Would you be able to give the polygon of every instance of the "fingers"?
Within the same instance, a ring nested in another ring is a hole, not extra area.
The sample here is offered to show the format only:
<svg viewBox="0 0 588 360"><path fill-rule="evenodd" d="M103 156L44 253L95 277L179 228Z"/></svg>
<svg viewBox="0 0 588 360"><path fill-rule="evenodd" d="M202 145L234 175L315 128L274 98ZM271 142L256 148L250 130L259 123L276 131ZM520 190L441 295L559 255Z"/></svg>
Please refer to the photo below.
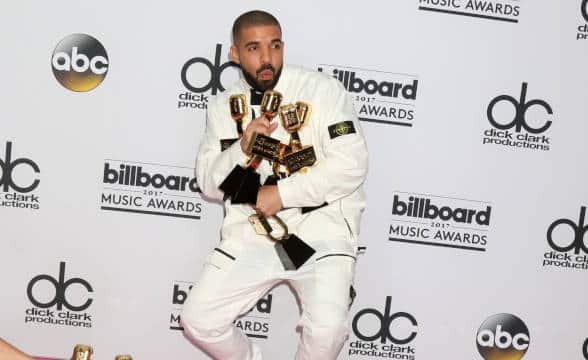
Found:
<svg viewBox="0 0 588 360"><path fill-rule="evenodd" d="M257 133L262 134L268 136L274 131L275 131L278 126L277 122L270 123L269 120L262 116L253 120L248 124L246 128L243 136L241 140L241 146L243 151L246 152L246 148L247 149L253 135L253 133Z"/></svg>
<svg viewBox="0 0 588 360"><path fill-rule="evenodd" d="M265 196L266 188L263 186L259 189L258 194L254 208L258 214L266 216L266 209L265 202L266 204Z"/></svg>
<svg viewBox="0 0 588 360"><path fill-rule="evenodd" d="M256 212L267 217L274 215L281 209L282 205L277 186L273 185L268 186L262 186L259 191L255 207Z"/></svg>
<svg viewBox="0 0 588 360"><path fill-rule="evenodd" d="M267 135L271 134L270 127L275 124L270 124L270 123L266 118L262 116L253 120L248 126L247 128L252 132L250 133L256 132L262 134Z"/></svg>
<svg viewBox="0 0 588 360"><path fill-rule="evenodd" d="M262 204L256 204L254 207L254 209L256 212L258 214L265 217L270 216L272 216L271 215L267 213L267 212Z"/></svg>
<svg viewBox="0 0 588 360"><path fill-rule="evenodd" d="M264 116L260 116L252 121L253 122L257 122L261 124L266 127L269 127L270 123L268 119Z"/></svg>

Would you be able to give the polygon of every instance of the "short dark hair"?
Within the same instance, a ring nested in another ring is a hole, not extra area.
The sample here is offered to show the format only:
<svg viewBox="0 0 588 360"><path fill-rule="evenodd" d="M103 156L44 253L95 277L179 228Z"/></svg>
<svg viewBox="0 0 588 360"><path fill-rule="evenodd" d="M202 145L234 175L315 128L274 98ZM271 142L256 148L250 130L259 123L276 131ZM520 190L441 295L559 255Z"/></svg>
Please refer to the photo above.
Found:
<svg viewBox="0 0 588 360"><path fill-rule="evenodd" d="M237 42L240 31L244 28L251 26L262 26L267 25L271 26L273 25L278 27L281 33L281 28L280 24L276 18L271 14L267 12L260 10L253 10L244 13L237 17L233 24L232 30L233 44Z"/></svg>

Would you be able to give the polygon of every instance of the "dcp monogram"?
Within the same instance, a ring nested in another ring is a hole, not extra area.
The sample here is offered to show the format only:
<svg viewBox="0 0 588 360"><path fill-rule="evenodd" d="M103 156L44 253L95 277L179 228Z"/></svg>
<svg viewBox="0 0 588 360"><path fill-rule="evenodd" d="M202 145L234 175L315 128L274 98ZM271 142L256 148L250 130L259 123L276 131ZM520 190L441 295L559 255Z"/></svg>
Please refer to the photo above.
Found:
<svg viewBox="0 0 588 360"><path fill-rule="evenodd" d="M0 158L0 169L2 170L2 174L0 178L0 185L5 193L11 189L23 193L27 193L33 191L39 184L40 180L36 179L33 182L30 186L20 186L15 183L12 177L12 174L15 168L19 165L27 165L31 167L35 173L39 173L40 170L37 164L30 159L24 158L20 158L13 161L11 152L12 148L12 143L7 141L4 161Z"/></svg>
<svg viewBox="0 0 588 360"><path fill-rule="evenodd" d="M588 230L588 225L584 226L586 207L582 206L580 210L580 215L578 224L575 224L572 220L563 218L557 220L550 225L547 231L547 239L549 244L555 251L566 252L574 249L574 254L579 254L581 248L588 255L588 248L584 240L585 235ZM552 236L553 230L560 225L567 225L571 227L574 232L574 237L570 244L565 246L560 246L555 243Z"/></svg>
<svg viewBox="0 0 588 360"><path fill-rule="evenodd" d="M379 338L381 343L384 344L388 338L393 344L406 344L412 341L417 335L416 331L414 331L404 339L398 339L393 336L390 331L390 327L393 321L400 318L404 318L409 320L413 326L417 327L417 321L411 314L404 312L398 312L390 315L391 307L391 296L386 296L385 313L383 314L376 309L370 308L364 309L358 312L355 316L352 323L352 329L358 338L364 341L373 341ZM361 317L368 314L372 314L380 321L380 328L374 335L365 335L358 327L358 323Z"/></svg>
<svg viewBox="0 0 588 360"><path fill-rule="evenodd" d="M527 122L525 116L528 109L533 106L542 106L549 115L553 114L552 109L548 103L543 100L537 99L526 102L527 87L527 83L523 82L519 102L514 97L505 94L498 96L491 101L487 109L487 116L489 121L495 128L505 130L514 127L516 132L520 132L521 128L524 128L527 132L535 134L544 132L550 127L552 122L549 120L545 122L543 126L535 128L530 126ZM515 109L515 117L511 122L504 124L497 122L493 114L494 105L502 101L511 102Z"/></svg>
<svg viewBox="0 0 588 360"><path fill-rule="evenodd" d="M217 43L216 48L214 64L208 59L201 57L192 58L183 65L181 72L181 80L185 87L189 90L196 93L202 93L211 89L211 94L216 95L219 90L224 92L225 88L221 85L221 75L226 68L233 66L238 67L238 65L233 62L229 61L221 65L220 63L221 59L221 51L222 45ZM187 77L187 74L190 68L195 64L202 64L207 67L210 72L210 80L205 85L198 87L190 83Z"/></svg>
<svg viewBox="0 0 588 360"><path fill-rule="evenodd" d="M57 305L57 310L62 310L63 306L72 311L81 311L87 309L91 304L93 300L89 297L86 302L81 305L77 306L70 304L65 297L65 293L68 287L73 284L79 284L86 288L87 292L93 292L93 289L88 282L80 278L73 278L65 281L65 262L60 262L59 280L47 274L38 275L30 281L27 287L27 295L32 304L40 308L48 308ZM47 280L54 286L56 291L55 296L52 300L46 303L43 303L37 300L33 294L33 288L37 282L42 280Z"/></svg>

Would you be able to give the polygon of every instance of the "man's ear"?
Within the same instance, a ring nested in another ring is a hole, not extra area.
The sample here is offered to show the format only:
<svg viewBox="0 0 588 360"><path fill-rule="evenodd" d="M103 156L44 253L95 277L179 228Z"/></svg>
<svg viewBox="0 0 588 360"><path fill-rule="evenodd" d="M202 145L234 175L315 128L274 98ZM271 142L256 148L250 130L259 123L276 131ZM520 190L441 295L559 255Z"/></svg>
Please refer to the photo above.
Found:
<svg viewBox="0 0 588 360"><path fill-rule="evenodd" d="M238 64L240 64L239 53L238 55L238 50L235 45L231 45L230 50L230 56L232 61Z"/></svg>

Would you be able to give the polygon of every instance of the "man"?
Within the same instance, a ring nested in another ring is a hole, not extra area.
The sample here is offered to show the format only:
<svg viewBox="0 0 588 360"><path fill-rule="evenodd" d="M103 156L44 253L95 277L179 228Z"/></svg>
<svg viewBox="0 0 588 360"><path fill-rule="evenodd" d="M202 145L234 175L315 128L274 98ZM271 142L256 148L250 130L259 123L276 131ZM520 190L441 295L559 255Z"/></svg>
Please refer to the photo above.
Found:
<svg viewBox="0 0 588 360"><path fill-rule="evenodd" d="M203 193L212 198L222 200L225 194L218 187L237 164L244 165L247 159L247 148L254 132L270 136L287 144L291 136L276 118L271 122L259 114L259 99L265 90L274 89L283 95L282 104L304 101L313 107L308 123L299 132L302 144L314 146L317 162L303 172L297 172L279 180L277 185L261 186L255 205L225 203L226 214L221 229L221 242L207 258L202 274L186 300L181 318L187 335L193 342L215 359L228 360L261 359L260 351L233 323L234 319L250 310L259 299L278 283L287 281L297 293L302 309L300 323L302 331L296 359L335 359L347 336L347 319L351 298L350 291L354 273L360 217L364 207L364 195L361 187L367 173L367 148L350 98L339 81L320 73L283 64L283 44L280 24L271 14L261 11L251 11L238 16L233 26L233 44L230 50L231 59L241 66L243 78L210 102L205 135L201 143L197 160L197 179ZM299 270L285 271L270 239L255 232L247 218L256 212L268 216L276 214L286 222L290 231L315 249L316 253ZM241 139L221 152L220 139L237 138L236 126L230 115L228 99L232 94L245 94L251 110L243 122L244 132ZM261 175L261 180L272 174L272 166L265 159L257 170Z"/></svg>

